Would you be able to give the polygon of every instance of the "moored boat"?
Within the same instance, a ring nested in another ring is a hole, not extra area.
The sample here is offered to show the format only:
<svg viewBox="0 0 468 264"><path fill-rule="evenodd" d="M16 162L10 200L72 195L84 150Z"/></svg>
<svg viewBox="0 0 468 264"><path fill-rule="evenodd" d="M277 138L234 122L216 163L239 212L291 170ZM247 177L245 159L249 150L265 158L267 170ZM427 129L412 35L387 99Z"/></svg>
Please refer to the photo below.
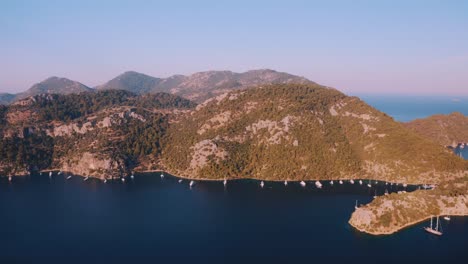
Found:
<svg viewBox="0 0 468 264"><path fill-rule="evenodd" d="M433 228L433 224L432 215L431 217L430 226L428 227L424 227L424 230L428 232L429 233L440 236L443 234L441 230L441 227L439 227L439 218L437 215L437 219L435 228Z"/></svg>
<svg viewBox="0 0 468 264"><path fill-rule="evenodd" d="M322 189L322 184L318 181L315 182L316 187L320 189L321 187Z"/></svg>

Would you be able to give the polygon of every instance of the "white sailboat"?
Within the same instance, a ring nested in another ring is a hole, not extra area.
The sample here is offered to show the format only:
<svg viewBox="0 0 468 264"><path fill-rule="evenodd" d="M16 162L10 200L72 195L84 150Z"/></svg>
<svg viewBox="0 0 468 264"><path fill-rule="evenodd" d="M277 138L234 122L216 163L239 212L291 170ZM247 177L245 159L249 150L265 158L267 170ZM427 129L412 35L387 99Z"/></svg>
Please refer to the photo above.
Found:
<svg viewBox="0 0 468 264"><path fill-rule="evenodd" d="M190 181L189 186L190 187L191 187L196 183L193 181L194 180Z"/></svg>
<svg viewBox="0 0 468 264"><path fill-rule="evenodd" d="M426 227L423 229L429 233L440 236L444 233L441 232L441 227L439 231L439 218L437 215L437 219L435 228L433 228L433 224L432 217L431 218L430 226L428 227Z"/></svg>
<svg viewBox="0 0 468 264"><path fill-rule="evenodd" d="M339 184L342 185L343 183L342 179L341 181L340 179Z"/></svg>
<svg viewBox="0 0 468 264"><path fill-rule="evenodd" d="M318 181L315 182L316 187L320 189L321 187L322 189L322 184Z"/></svg>
<svg viewBox="0 0 468 264"><path fill-rule="evenodd" d="M65 179L68 180L72 178L72 176L70 175Z"/></svg>
<svg viewBox="0 0 468 264"><path fill-rule="evenodd" d="M123 176L121 179L122 182L125 182L125 178Z"/></svg>
<svg viewBox="0 0 468 264"><path fill-rule="evenodd" d="M451 221L450 216L446 216L443 218L447 221L450 221L450 219Z"/></svg>
<svg viewBox="0 0 468 264"><path fill-rule="evenodd" d="M359 184L362 185L363 184L362 180L359 180Z"/></svg>
<svg viewBox="0 0 468 264"><path fill-rule="evenodd" d="M333 187L334 182L332 181L334 180L330 181L330 185L332 185Z"/></svg>
<svg viewBox="0 0 468 264"><path fill-rule="evenodd" d="M107 179L105 177L103 181L105 184L107 181Z"/></svg>
<svg viewBox="0 0 468 264"><path fill-rule="evenodd" d="M227 185L227 181L226 178L223 182L223 185L226 186Z"/></svg>
<svg viewBox="0 0 468 264"><path fill-rule="evenodd" d="M303 181L301 181L300 184L303 188L304 187L306 186L306 183Z"/></svg>
<svg viewBox="0 0 468 264"><path fill-rule="evenodd" d="M350 181L351 184L354 184L354 180L352 178Z"/></svg>
<svg viewBox="0 0 468 264"><path fill-rule="evenodd" d="M162 178L164 178L164 174L162 172L160 176Z"/></svg>
<svg viewBox="0 0 468 264"><path fill-rule="evenodd" d="M90 177L85 177L83 181L87 181L89 178Z"/></svg>
<svg viewBox="0 0 468 264"><path fill-rule="evenodd" d="M10 183L12 180L12 176L9 176L8 179Z"/></svg>
<svg viewBox="0 0 468 264"><path fill-rule="evenodd" d="M264 183L265 182L261 181L260 186L262 189L264 187Z"/></svg>
<svg viewBox="0 0 468 264"><path fill-rule="evenodd" d="M49 177L53 176L52 175L52 171L49 172Z"/></svg>
<svg viewBox="0 0 468 264"><path fill-rule="evenodd" d="M284 185L287 186L288 184L288 182L286 181L284 181Z"/></svg>
<svg viewBox="0 0 468 264"><path fill-rule="evenodd" d="M179 178L178 183L182 183L182 179L180 179Z"/></svg>

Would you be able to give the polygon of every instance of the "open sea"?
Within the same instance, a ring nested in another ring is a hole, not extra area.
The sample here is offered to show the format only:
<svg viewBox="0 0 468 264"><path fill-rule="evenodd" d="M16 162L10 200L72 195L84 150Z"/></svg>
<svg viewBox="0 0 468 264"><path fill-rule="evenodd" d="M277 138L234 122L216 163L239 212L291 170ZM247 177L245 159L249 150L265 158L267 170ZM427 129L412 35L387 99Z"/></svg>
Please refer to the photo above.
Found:
<svg viewBox="0 0 468 264"><path fill-rule="evenodd" d="M287 187L279 182L267 182L262 189L256 180L229 181L225 188L221 182L198 182L190 189L187 179L180 183L177 178L167 175L163 179L157 173L137 174L133 180L103 183L93 179L84 182L82 177L75 176L70 180L65 180L66 176L54 174L51 178L44 174L12 179L11 183L4 177L0 178L0 263L225 263L463 263L468 257L468 217L452 217L451 221L441 220L444 236L436 237L425 232L421 229L429 223L422 223L388 236L370 236L354 230L348 223L356 201L361 204L369 203L374 195L382 195L385 190L395 192L404 188L372 182L372 187L346 182L342 185L323 182L323 189L317 189L311 181L304 188L297 183L290 183ZM448 106L442 110L431 106L431 101L414 105L415 100L397 101L363 98L372 105L403 121L426 116L436 111L443 113L454 111L467 112L466 105L448 101L440 104ZM459 151L468 159L468 148ZM408 192L416 187L410 186Z"/></svg>

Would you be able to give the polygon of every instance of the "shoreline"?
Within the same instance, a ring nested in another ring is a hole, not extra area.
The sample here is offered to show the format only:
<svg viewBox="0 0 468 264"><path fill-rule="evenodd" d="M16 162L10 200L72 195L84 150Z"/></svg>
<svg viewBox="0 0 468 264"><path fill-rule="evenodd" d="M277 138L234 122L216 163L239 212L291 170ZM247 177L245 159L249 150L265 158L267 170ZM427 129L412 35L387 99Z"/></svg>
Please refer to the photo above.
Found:
<svg viewBox="0 0 468 264"><path fill-rule="evenodd" d="M348 222L354 229L366 234L377 236L381 236L390 235L396 233L405 229L423 222L435 216L431 215L433 216L428 216L421 219L419 219L401 226L395 229L393 229L389 231L382 231L378 232L374 231L369 231L363 228L356 227L351 221L351 218ZM457 216L464 217L468 216L468 213L460 213L456 214L442 214L438 216Z"/></svg>
<svg viewBox="0 0 468 264"><path fill-rule="evenodd" d="M313 182L317 181L322 182L328 182L333 181L338 183L341 179L343 182L343 184L347 183L351 180L355 180L355 184L359 184L358 181L361 180L363 181L362 185L367 185L366 181L370 181L373 186L375 181L381 183L385 183L392 184L397 186L401 186L405 184L408 186L423 186L424 184L437 186L437 183L413 183L392 181L388 181L380 179L366 178L353 178L345 177L347 178L329 179L318 179L314 178L304 179L283 179L279 180L271 179L263 179L247 177L225 178L216 179L210 178L193 178L186 176L177 175L170 172L166 170L135 170L132 172L139 173L164 173L176 178L188 180L199 181L216 182L220 182L226 180L230 181L233 180L249 180L269 182L282 182L286 181L291 182ZM65 171L58 169L46 169L38 171L40 173L60 172L63 174L71 174L74 176L85 178L87 177L99 180L101 181L105 179L109 180L113 178L105 178L93 176L88 176L75 174L69 171ZM0 175L0 178L17 177L25 177L31 175L29 174L19 175ZM114 177L115 180L122 177ZM123 177L125 178L131 176L128 175Z"/></svg>

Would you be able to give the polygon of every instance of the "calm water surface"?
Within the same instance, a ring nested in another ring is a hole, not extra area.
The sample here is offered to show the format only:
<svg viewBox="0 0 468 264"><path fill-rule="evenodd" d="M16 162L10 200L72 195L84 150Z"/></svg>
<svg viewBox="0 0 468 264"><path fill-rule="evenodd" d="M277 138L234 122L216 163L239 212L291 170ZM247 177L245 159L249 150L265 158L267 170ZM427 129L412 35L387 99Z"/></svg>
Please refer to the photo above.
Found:
<svg viewBox="0 0 468 264"><path fill-rule="evenodd" d="M35 262L62 262L107 261L118 262L152 260L178 262L202 260L206 263L249 262L271 263L308 261L335 262L352 259L363 263L388 262L409 262L413 260L432 262L454 260L462 256L468 257L468 218L455 217L449 222L443 221L444 237L435 237L424 232L421 228L428 223L418 225L391 236L374 237L357 232L347 223L357 200L361 203L368 203L376 193L381 195L385 189L396 191L404 188L373 183L372 188L356 183L330 186L326 181L322 190L318 190L310 182L304 189L297 183L291 183L286 187L281 183L266 183L265 189L259 188L259 181L247 180L229 182L226 188L219 182L198 182L190 189L187 180L179 184L177 178L167 176L163 179L153 174L138 174L133 181L109 183L105 184L96 180L83 181L81 177L74 177L67 182L63 176L54 175L52 179L38 175L15 179L10 184L3 178L0 182L0 264L14 261Z"/></svg>
<svg viewBox="0 0 468 264"><path fill-rule="evenodd" d="M408 96L400 95L357 95L367 103L381 111L382 111L393 117L396 121L407 122L415 119L422 118L437 114L449 114L453 112L460 112L468 116L468 96L424 96L406 95Z"/></svg>

